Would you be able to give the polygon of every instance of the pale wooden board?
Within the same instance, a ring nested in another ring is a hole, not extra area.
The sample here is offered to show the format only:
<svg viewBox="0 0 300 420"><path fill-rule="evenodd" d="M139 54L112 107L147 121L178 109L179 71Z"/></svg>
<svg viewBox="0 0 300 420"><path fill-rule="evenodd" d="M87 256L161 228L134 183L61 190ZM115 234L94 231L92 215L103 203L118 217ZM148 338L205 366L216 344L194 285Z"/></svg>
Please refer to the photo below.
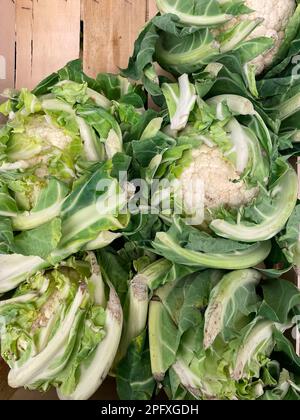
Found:
<svg viewBox="0 0 300 420"><path fill-rule="evenodd" d="M13 88L15 76L14 77L15 61L15 4L13 0L1 0L0 19L0 87L0 93L6 88Z"/></svg>
<svg viewBox="0 0 300 420"><path fill-rule="evenodd" d="M33 23L32 19L33 15L33 4L32 0L18 0L16 7L16 44L17 48L16 55L16 88L26 87L30 88L32 85L32 44L33 40L32 35Z"/></svg>
<svg viewBox="0 0 300 420"><path fill-rule="evenodd" d="M132 52L134 42L139 32L145 23L147 10L146 3L147 0L103 0L99 1L91 0L83 0L84 38L84 45L83 49L84 69L89 75L94 76L100 72L116 72L121 67L127 67L128 59Z"/></svg>
<svg viewBox="0 0 300 420"><path fill-rule="evenodd" d="M32 88L43 78L66 64L66 62L79 57L80 41L80 0L18 0L16 4L16 12L17 18L16 22L17 44L16 57L17 55L16 76L16 83L17 87L25 87Z"/></svg>
<svg viewBox="0 0 300 420"><path fill-rule="evenodd" d="M148 2L148 10L147 12L148 16L146 16L150 19L157 14L158 10L156 4L156 0L147 0Z"/></svg>

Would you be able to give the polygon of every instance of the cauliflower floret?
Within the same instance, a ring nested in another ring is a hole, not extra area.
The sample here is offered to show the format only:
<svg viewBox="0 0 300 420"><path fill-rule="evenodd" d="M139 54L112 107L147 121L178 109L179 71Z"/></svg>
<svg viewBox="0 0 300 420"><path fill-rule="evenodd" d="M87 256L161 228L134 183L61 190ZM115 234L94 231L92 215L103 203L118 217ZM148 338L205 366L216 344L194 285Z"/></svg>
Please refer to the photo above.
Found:
<svg viewBox="0 0 300 420"><path fill-rule="evenodd" d="M201 182L203 189L193 201L193 205L200 209L204 198L204 207L210 209L216 209L221 206L235 208L245 205L252 201L258 193L258 188L247 189L245 182L241 180L239 175L232 164L224 159L223 155L218 148L211 148L204 145L197 149L192 150L192 163L183 172L179 180L181 185L183 204L185 208L190 212L196 210L191 208L191 191L195 191L194 194L198 194L192 186L197 182Z"/></svg>
<svg viewBox="0 0 300 420"><path fill-rule="evenodd" d="M25 132L29 137L33 137L38 139L47 145L51 147L55 147L61 150L65 150L72 141L71 136L65 134L63 130L58 127L54 126L48 119L46 115L45 117L33 118L29 122L26 126L26 130Z"/></svg>
<svg viewBox="0 0 300 420"><path fill-rule="evenodd" d="M256 65L258 74L262 72L267 67L272 64L273 59L280 47L285 35L285 29L296 8L296 0L246 0L245 3L254 12L250 14L242 15L231 20L225 27L227 29L242 20L254 20L258 18L263 18L264 22L254 30L248 38L251 39L264 36L273 38L275 45L272 49L262 56L256 58L252 63Z"/></svg>

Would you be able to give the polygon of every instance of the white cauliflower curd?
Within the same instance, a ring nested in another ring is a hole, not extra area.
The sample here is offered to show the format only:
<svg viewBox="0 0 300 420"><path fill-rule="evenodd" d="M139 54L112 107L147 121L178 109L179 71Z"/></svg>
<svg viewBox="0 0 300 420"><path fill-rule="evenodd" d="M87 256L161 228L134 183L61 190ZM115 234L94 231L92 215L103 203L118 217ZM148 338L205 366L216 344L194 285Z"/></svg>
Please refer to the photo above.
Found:
<svg viewBox="0 0 300 420"><path fill-rule="evenodd" d="M13 135L8 144L8 156L11 170L15 165L17 169L21 169L25 170L29 168L36 167L35 173L39 178L43 178L49 176L48 166L50 161L59 163L61 155L70 147L73 140L72 136L67 133L64 129L55 125L47 115L31 116L21 130ZM65 165L61 162L60 167L65 166L64 170L68 176L73 177L74 173Z"/></svg>
<svg viewBox="0 0 300 420"><path fill-rule="evenodd" d="M71 136L67 135L61 128L57 127L51 123L50 119L46 115L41 117L36 117L32 118L26 126L25 130L25 134L29 137L35 138L45 145L45 147L54 147L63 150L67 148L72 141Z"/></svg>
<svg viewBox="0 0 300 420"><path fill-rule="evenodd" d="M256 58L253 62L257 68L257 73L261 73L265 68L272 64L273 59L280 47L284 39L286 27L296 8L296 0L246 0L245 5L255 12L249 14L241 15L238 17L233 19L225 26L230 27L242 20L254 20L258 18L265 19L249 36L248 39L251 39L259 37L271 37L274 41L274 47L265 54Z"/></svg>
<svg viewBox="0 0 300 420"><path fill-rule="evenodd" d="M196 210L191 208L191 190L195 196L193 200L193 205L198 207L203 205L203 192L204 194L204 207L210 209L216 209L222 206L232 208L236 208L249 203L254 199L258 192L257 188L248 189L244 181L240 179L240 176L234 167L229 161L225 160L219 149L215 147L211 148L203 144L199 149L192 150L192 162L183 172L179 180L182 190L183 206L189 211ZM193 187L200 181L203 186L203 191L198 191Z"/></svg>

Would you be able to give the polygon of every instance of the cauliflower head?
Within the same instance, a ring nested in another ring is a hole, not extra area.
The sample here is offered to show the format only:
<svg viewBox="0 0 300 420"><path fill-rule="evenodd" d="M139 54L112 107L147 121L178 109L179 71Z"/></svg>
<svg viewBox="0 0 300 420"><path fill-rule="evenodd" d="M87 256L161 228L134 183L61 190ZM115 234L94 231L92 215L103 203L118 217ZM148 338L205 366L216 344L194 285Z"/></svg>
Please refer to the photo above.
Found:
<svg viewBox="0 0 300 420"><path fill-rule="evenodd" d="M69 146L72 141L72 137L66 133L60 128L56 126L52 123L50 118L46 116L38 116L30 119L28 124L25 127L25 134L29 137L39 139L40 142L43 143L45 148L54 147L58 149L63 150Z"/></svg>
<svg viewBox="0 0 300 420"><path fill-rule="evenodd" d="M187 212L192 213L196 209L192 208L191 202L199 208L203 203L204 198L204 209L216 209L221 207L230 208L236 208L249 203L255 198L258 193L258 188L253 188L249 189L236 170L232 163L225 159L223 155L217 147L209 147L203 144L201 147L192 151L192 161L190 165L184 169L179 179L182 191L182 195L183 205ZM197 191L194 187L199 181L202 183L203 191ZM195 196L191 199L191 193Z"/></svg>
<svg viewBox="0 0 300 420"><path fill-rule="evenodd" d="M260 37L271 37L274 41L274 47L263 55L256 58L253 63L256 67L258 75L266 68L272 64L273 59L278 51L285 37L285 30L289 21L296 9L296 0L245 0L245 4L254 12L250 14L241 15L238 17L233 19L226 25L226 29L233 26L242 20L254 20L258 18L264 19L264 22L255 29L248 38L249 39Z"/></svg>
<svg viewBox="0 0 300 420"><path fill-rule="evenodd" d="M26 170L35 168L35 175L39 178L44 178L53 175L62 180L69 182L75 177L74 164L79 156L82 148L81 140L78 133L72 133L56 125L48 115L36 115L28 116L24 122L16 123L14 130L7 144L7 156L11 170L16 163L16 169Z"/></svg>

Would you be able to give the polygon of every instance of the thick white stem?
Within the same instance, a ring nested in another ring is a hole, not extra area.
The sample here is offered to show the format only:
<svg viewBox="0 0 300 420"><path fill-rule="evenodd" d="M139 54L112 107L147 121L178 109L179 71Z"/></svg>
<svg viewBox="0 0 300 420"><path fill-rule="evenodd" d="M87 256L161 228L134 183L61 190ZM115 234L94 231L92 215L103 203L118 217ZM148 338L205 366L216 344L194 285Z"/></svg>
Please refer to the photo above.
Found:
<svg viewBox="0 0 300 420"><path fill-rule="evenodd" d="M63 400L87 400L94 394L104 381L112 365L116 355L120 341L123 322L123 316L121 304L114 288L111 285L110 297L106 311L106 318L105 327L106 335L97 348L90 363L84 366L81 366L80 379L75 391L71 395L65 396L59 390L58 393L59 398Z"/></svg>

